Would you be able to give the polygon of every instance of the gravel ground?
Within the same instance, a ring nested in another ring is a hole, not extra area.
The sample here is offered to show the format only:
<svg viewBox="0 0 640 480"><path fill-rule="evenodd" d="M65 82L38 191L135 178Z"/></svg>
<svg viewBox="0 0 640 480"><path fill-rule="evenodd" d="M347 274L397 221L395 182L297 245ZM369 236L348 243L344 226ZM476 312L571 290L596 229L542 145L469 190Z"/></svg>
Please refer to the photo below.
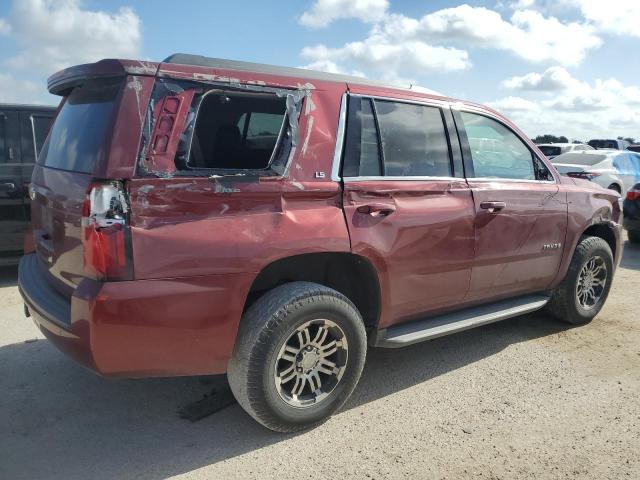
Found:
<svg viewBox="0 0 640 480"><path fill-rule="evenodd" d="M541 314L533 314L400 350L370 350L364 375L352 399L337 415L315 430L295 435L274 434L257 425L236 404L193 424L178 417L177 409L199 398L221 379L104 380L83 369L55 350L23 315L14 269L0 270L0 479L81 478L104 479L213 478L398 478L412 476L422 478L640 478L640 248L627 243L609 300L598 318L585 327L568 328Z"/></svg>

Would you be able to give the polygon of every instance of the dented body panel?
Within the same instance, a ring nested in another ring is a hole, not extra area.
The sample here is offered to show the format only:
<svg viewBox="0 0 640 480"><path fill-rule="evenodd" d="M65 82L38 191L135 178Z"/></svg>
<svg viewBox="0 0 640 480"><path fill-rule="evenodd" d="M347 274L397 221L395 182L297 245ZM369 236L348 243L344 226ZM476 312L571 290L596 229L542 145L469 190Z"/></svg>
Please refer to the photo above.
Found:
<svg viewBox="0 0 640 480"><path fill-rule="evenodd" d="M202 66L116 60L106 60L61 71L49 79L50 92L65 95L88 79L122 78L107 142L102 143L95 169L89 174L37 166L33 178L33 221L36 252L21 264L20 290L37 325L56 345L93 370L108 376L198 375L224 373L233 350L240 320L262 273L280 261L304 255L342 254L372 268L370 302L381 305L370 309L367 327L374 331L420 317L527 292L548 291L564 278L574 249L582 233L593 224L609 227L619 247L619 206L610 192L557 176L554 183L501 185L476 182L465 178L457 135L448 139L461 164L454 177L421 180L343 179L340 174L346 96L351 93L416 102L427 101L448 110L463 104L451 99L322 75L278 74L276 69L265 71ZM190 152L198 102L209 90L271 95L285 99L286 137L277 136L280 155L262 170L217 171L180 168L175 158L186 144ZM122 281L98 281L83 272L83 240L88 194L94 182L118 181L126 219L127 261L132 268L132 277ZM501 216L489 216L477 206L481 200L492 200L499 191L513 208ZM45 298L64 309L47 309ZM379 216L370 210L371 205L387 214ZM532 151L541 152L522 134ZM483 110L480 105L465 103L469 108ZM506 118L500 120L521 134ZM543 250L542 244L562 246Z"/></svg>

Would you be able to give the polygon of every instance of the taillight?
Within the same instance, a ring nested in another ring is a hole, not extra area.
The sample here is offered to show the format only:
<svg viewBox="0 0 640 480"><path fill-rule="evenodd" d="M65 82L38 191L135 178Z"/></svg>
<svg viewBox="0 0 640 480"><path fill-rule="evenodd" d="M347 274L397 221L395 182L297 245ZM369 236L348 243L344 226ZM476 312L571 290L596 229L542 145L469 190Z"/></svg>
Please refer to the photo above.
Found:
<svg viewBox="0 0 640 480"><path fill-rule="evenodd" d="M133 278L130 231L128 224L128 207L122 183L115 181L101 183L93 183L89 186L83 207L82 230L82 240L84 252L84 271L87 276L100 280L129 280Z"/></svg>
<svg viewBox="0 0 640 480"><path fill-rule="evenodd" d="M579 178L589 180L591 180L601 175L601 173L595 172L567 172L566 175L573 178Z"/></svg>
<svg viewBox="0 0 640 480"><path fill-rule="evenodd" d="M628 191L626 197L627 200L631 200L632 201L636 200L640 200L640 189L634 189Z"/></svg>

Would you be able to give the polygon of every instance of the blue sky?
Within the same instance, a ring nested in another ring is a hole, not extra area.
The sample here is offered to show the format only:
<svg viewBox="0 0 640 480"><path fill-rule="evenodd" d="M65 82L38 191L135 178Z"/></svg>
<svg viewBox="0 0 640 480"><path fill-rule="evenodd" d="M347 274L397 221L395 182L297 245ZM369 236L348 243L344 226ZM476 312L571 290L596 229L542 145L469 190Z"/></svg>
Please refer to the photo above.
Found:
<svg viewBox="0 0 640 480"><path fill-rule="evenodd" d="M513 118L530 135L553 133L580 139L622 135L640 138L640 60L636 54L640 45L640 0L507 0L476 2L377 0L251 1L232 2L184 1L0 0L0 101L53 103L57 100L46 93L46 77L63 66L111 57L159 60L177 51L218 57L361 74L400 85L417 84L449 96L487 103Z"/></svg>

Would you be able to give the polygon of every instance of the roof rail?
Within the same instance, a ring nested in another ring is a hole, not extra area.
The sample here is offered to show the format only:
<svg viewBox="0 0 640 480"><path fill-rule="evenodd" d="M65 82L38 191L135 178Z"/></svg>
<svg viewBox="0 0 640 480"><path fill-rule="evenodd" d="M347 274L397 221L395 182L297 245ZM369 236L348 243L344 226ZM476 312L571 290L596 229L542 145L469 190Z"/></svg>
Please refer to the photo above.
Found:
<svg viewBox="0 0 640 480"><path fill-rule="evenodd" d="M399 89L403 87L393 86L382 82L374 81L361 77L324 72L300 68L284 67L266 64L229 60L182 53L178 53L168 56L163 62L168 63L241 71L247 71L275 75L297 77L302 79L350 83Z"/></svg>

